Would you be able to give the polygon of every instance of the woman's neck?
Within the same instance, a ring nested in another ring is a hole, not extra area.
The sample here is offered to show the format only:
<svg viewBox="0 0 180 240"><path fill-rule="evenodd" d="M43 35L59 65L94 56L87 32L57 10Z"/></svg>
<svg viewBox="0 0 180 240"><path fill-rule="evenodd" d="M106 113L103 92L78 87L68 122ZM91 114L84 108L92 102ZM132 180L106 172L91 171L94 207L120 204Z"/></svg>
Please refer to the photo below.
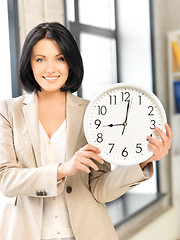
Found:
<svg viewBox="0 0 180 240"><path fill-rule="evenodd" d="M42 103L55 104L65 104L66 93L64 92L50 92L42 91L40 92L39 90L38 95L38 101Z"/></svg>

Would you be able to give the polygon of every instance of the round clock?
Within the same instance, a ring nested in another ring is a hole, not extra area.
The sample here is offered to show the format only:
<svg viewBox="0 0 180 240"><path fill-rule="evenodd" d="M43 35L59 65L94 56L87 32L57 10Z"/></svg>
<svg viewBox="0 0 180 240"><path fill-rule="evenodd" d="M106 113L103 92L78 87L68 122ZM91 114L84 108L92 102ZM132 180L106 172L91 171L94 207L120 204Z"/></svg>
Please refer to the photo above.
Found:
<svg viewBox="0 0 180 240"><path fill-rule="evenodd" d="M90 102L86 110L84 118L84 129L86 138L89 144L91 144L97 147L101 150L100 156L105 160L116 165L132 165L140 163L152 156L153 152L148 147L147 136L151 136L156 139L161 140L155 129L155 125L165 132L164 125L167 121L164 109L160 101L152 92L133 84L118 83L112 85L109 87Z"/></svg>

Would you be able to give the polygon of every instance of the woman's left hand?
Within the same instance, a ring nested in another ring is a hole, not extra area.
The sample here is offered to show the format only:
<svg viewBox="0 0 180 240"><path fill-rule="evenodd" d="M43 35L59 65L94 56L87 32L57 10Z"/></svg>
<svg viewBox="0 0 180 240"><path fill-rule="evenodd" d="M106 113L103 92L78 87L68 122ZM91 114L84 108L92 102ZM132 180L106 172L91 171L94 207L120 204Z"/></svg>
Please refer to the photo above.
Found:
<svg viewBox="0 0 180 240"><path fill-rule="evenodd" d="M153 151L153 155L147 160L144 162L140 163L140 167L143 169L145 165L146 165L150 162L155 161L157 161L164 157L164 156L168 154L169 148L170 150L173 135L170 126L167 124L165 124L165 126L167 134L165 134L162 130L157 127L155 127L155 129L158 134L161 138L161 141L155 139L149 136L148 135L147 139L149 142L148 147Z"/></svg>

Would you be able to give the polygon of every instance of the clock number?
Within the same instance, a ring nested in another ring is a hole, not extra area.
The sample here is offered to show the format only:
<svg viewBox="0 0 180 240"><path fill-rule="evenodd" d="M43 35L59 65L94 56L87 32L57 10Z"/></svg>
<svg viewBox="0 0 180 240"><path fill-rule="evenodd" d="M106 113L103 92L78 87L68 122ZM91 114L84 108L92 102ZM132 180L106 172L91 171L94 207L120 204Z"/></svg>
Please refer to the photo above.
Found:
<svg viewBox="0 0 180 240"><path fill-rule="evenodd" d="M155 115L152 113L154 109L153 106L149 106L148 109L150 109L150 111L148 115L151 116Z"/></svg>
<svg viewBox="0 0 180 240"><path fill-rule="evenodd" d="M141 105L141 97L143 96L139 95L139 105Z"/></svg>
<svg viewBox="0 0 180 240"><path fill-rule="evenodd" d="M103 134L102 133L98 133L97 136L97 142L100 143L103 141Z"/></svg>
<svg viewBox="0 0 180 240"><path fill-rule="evenodd" d="M113 95L109 95L110 99L110 105L112 105L112 104L116 105L116 95L111 96Z"/></svg>
<svg viewBox="0 0 180 240"><path fill-rule="evenodd" d="M128 153L126 149L128 148L126 147L125 147L122 152L122 156L125 157L129 156L128 155Z"/></svg>
<svg viewBox="0 0 180 240"><path fill-rule="evenodd" d="M97 127L95 128L98 129L100 127L101 123L102 122L98 119L96 119L95 122L94 122Z"/></svg>
<svg viewBox="0 0 180 240"><path fill-rule="evenodd" d="M111 153L113 149L115 144L113 143L111 143L107 144L111 146L109 153Z"/></svg>
<svg viewBox="0 0 180 240"><path fill-rule="evenodd" d="M142 144L141 143L137 143L136 146L136 150L137 148L136 153L141 153L142 151L142 147L141 146Z"/></svg>
<svg viewBox="0 0 180 240"><path fill-rule="evenodd" d="M155 120L151 120L150 122L152 122L152 126L150 128L152 131L155 127Z"/></svg>
<svg viewBox="0 0 180 240"><path fill-rule="evenodd" d="M130 101L130 93L128 92L121 92L122 94L122 101L126 101L124 102Z"/></svg>
<svg viewBox="0 0 180 240"><path fill-rule="evenodd" d="M98 106L98 114L101 115L105 115L107 113L107 109L106 106L102 105L104 106Z"/></svg>

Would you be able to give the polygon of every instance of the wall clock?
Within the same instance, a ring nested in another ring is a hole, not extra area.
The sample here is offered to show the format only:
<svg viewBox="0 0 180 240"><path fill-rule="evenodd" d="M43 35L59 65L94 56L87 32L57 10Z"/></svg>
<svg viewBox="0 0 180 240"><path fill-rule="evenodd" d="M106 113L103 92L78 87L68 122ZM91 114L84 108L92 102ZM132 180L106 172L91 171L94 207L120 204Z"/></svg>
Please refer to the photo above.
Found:
<svg viewBox="0 0 180 240"><path fill-rule="evenodd" d="M164 124L167 122L166 113L159 99L152 92L134 84L118 83L110 86L91 101L86 110L84 118L84 129L86 138L88 143L98 147L101 151L100 155L104 160L117 165L132 165L140 163L152 156L153 152L148 147L147 136L151 136L156 139L160 140L159 136L154 129L156 125L165 132Z"/></svg>

